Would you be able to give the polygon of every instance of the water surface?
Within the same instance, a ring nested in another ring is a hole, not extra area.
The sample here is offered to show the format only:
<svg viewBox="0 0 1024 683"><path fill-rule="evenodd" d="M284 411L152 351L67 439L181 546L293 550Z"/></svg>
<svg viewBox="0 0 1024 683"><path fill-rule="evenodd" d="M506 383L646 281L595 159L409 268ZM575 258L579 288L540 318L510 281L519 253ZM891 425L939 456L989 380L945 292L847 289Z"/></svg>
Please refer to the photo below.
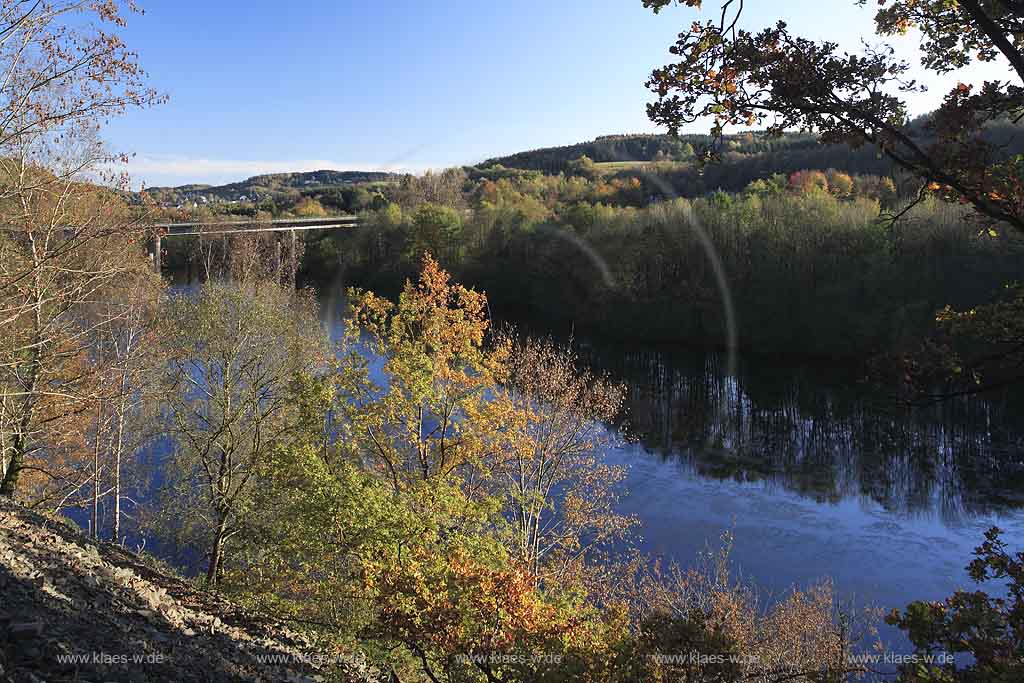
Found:
<svg viewBox="0 0 1024 683"><path fill-rule="evenodd" d="M721 355L665 349L588 348L588 360L629 385L627 428L636 442L609 449L606 459L630 467L623 510L638 515L643 523L643 549L687 562L730 528L735 533L734 559L745 575L769 593L778 595L790 588L831 576L843 597L886 607L902 606L914 599L939 599L971 583L964 569L987 527L1000 526L1012 547L1024 548L1024 433L1019 402L1011 391L984 398L974 397L916 409L901 408L886 390L841 369L741 358L735 373L728 373Z"/></svg>

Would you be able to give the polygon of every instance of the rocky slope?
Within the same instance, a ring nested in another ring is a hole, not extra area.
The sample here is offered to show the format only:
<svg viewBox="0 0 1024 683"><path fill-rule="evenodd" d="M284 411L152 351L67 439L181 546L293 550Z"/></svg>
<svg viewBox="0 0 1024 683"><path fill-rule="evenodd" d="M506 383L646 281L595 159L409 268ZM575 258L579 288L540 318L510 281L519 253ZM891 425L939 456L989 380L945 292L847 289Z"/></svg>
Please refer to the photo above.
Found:
<svg viewBox="0 0 1024 683"><path fill-rule="evenodd" d="M367 680L346 665L342 671L322 669L310 644L277 623L252 617L225 599L197 589L185 581L155 569L144 558L110 544L95 543L70 524L45 517L0 499L0 683L52 681L276 681Z"/></svg>

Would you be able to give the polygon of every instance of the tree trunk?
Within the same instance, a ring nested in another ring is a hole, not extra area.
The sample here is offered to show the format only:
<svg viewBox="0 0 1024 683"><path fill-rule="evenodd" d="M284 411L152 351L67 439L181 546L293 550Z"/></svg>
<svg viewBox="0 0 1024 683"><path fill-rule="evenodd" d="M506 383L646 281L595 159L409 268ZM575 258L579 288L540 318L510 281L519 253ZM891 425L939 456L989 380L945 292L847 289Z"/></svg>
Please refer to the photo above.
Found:
<svg viewBox="0 0 1024 683"><path fill-rule="evenodd" d="M20 471L24 462L24 449L23 440L20 435L16 435L13 441L13 445L11 457L7 463L7 467L0 485L0 496L14 498Z"/></svg>
<svg viewBox="0 0 1024 683"><path fill-rule="evenodd" d="M26 399L21 418L18 425L18 430L12 441L12 454L2 481L0 485L0 496L13 498L16 492L19 477L29 445L27 433L30 428L35 406L35 391L39 373L39 353L36 349L33 353L33 361Z"/></svg>
<svg viewBox="0 0 1024 683"><path fill-rule="evenodd" d="M44 340L42 336L42 298L38 293L40 289L39 281L40 275L37 265L35 279L36 293L34 304L34 330L32 339L33 343L29 363L29 376L24 386L25 400L12 445L12 454L0 485L0 496L13 498L16 492L20 472L24 465L25 456L29 446L28 434L31 427L37 396L36 392L41 370L41 350Z"/></svg>
<svg viewBox="0 0 1024 683"><path fill-rule="evenodd" d="M93 465L92 510L92 530L93 538L100 539L99 524L99 505L101 485L100 468L101 438L103 419L103 403L99 400L97 407L94 440Z"/></svg>
<svg viewBox="0 0 1024 683"><path fill-rule="evenodd" d="M124 427L126 407L125 403L126 381L122 372L121 394L117 417L118 423L113 465L114 469L114 502L113 539L114 543L120 543L121 490L121 465L124 442Z"/></svg>
<svg viewBox="0 0 1024 683"><path fill-rule="evenodd" d="M217 525L213 544L211 550L209 563L206 578L206 582L209 587L216 588L222 571L223 558L224 552L224 542L226 534L227 524L227 518L225 515Z"/></svg>
<svg viewBox="0 0 1024 683"><path fill-rule="evenodd" d="M114 466L114 509L113 532L113 541L120 544L120 526L121 504L121 453L119 447L116 454Z"/></svg>

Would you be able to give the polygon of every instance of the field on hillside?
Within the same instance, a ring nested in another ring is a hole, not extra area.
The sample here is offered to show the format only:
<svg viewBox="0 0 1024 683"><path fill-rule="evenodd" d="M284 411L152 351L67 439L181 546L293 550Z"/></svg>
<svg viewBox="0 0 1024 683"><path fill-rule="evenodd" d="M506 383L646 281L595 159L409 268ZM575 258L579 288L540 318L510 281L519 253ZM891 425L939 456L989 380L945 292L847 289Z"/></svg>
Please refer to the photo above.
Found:
<svg viewBox="0 0 1024 683"><path fill-rule="evenodd" d="M609 175L625 171L638 171L654 173L662 173L680 170L689 165L685 162L665 161L617 161L615 162L600 162L594 163L598 170L604 174Z"/></svg>

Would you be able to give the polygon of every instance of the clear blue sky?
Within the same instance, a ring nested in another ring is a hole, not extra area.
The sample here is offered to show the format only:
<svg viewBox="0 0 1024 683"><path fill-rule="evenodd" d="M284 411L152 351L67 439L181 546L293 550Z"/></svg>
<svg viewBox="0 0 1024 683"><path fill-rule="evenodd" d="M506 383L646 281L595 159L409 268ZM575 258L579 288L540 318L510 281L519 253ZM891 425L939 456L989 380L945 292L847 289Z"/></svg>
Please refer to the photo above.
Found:
<svg viewBox="0 0 1024 683"><path fill-rule="evenodd" d="M573 143L609 133L654 131L644 112L650 95L642 85L651 69L669 60L667 49L683 26L714 9L710 0L704 13L676 6L655 16L637 0L519 0L493 3L476 0L303 1L143 0L145 15L133 18L124 38L139 55L153 85L171 96L168 104L114 121L105 134L113 150L134 153L133 178L148 185L231 181L264 172L315 169L424 169L476 162L492 156L545 146ZM872 8L858 9L852 0L762 0L747 3L746 25L757 29L783 17L803 36L832 39L855 50L860 36L871 37ZM932 108L947 84L933 78L933 93L913 103L918 112ZM902 39L903 54L914 57L913 39Z"/></svg>

